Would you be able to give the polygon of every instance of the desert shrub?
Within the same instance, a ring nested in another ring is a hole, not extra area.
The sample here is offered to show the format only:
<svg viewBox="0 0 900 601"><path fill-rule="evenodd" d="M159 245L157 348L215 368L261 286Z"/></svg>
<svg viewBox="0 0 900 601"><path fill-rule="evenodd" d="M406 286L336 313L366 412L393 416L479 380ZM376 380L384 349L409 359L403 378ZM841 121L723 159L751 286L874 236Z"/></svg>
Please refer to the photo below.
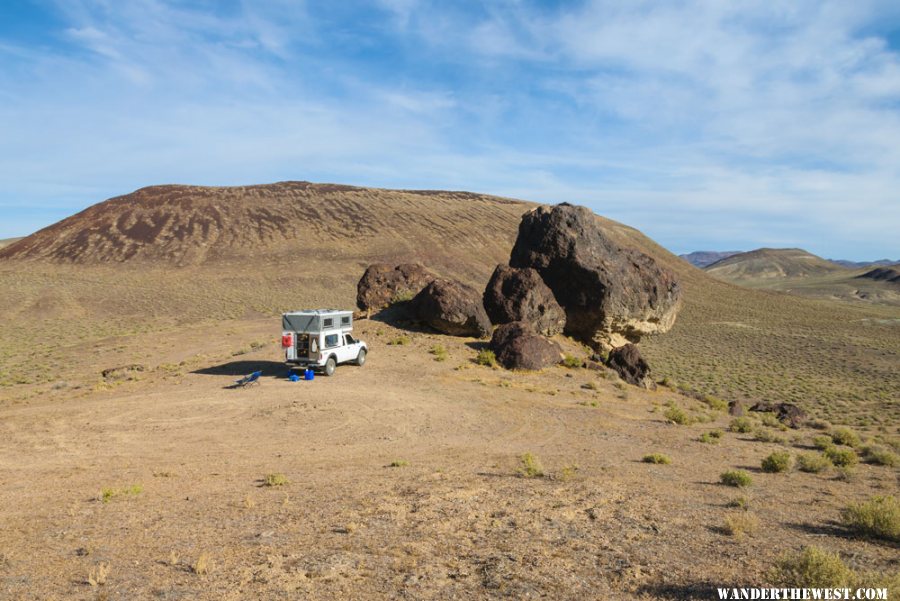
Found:
<svg viewBox="0 0 900 601"><path fill-rule="evenodd" d="M777 418L774 414L770 413L763 413L761 419L761 423L765 426L773 428L782 428L785 426Z"/></svg>
<svg viewBox="0 0 900 601"><path fill-rule="evenodd" d="M837 554L833 554L814 546L805 548L800 554L783 556L769 574L773 584L797 588L838 588L849 587L857 580L853 571L847 567Z"/></svg>
<svg viewBox="0 0 900 601"><path fill-rule="evenodd" d="M578 368L582 366L582 360L578 358L573 355L566 353L562 361L562 365L568 368Z"/></svg>
<svg viewBox="0 0 900 601"><path fill-rule="evenodd" d="M758 529L759 521L755 515L746 511L736 512L731 513L726 516L722 530L727 534L739 538L746 534L752 534Z"/></svg>
<svg viewBox="0 0 900 601"><path fill-rule="evenodd" d="M493 350L488 349L481 349L478 353L475 359L476 364L489 367L493 367L497 366L497 362L496 357Z"/></svg>
<svg viewBox="0 0 900 601"><path fill-rule="evenodd" d="M530 452L526 452L521 456L520 461L519 475L526 478L536 478L544 476L543 466L538 458Z"/></svg>
<svg viewBox="0 0 900 601"><path fill-rule="evenodd" d="M835 466L842 467L851 467L857 464L859 460L856 452L852 449L842 449L835 447L832 447L825 449L824 454Z"/></svg>
<svg viewBox="0 0 900 601"><path fill-rule="evenodd" d="M855 470L852 466L836 466L836 474L835 479L840 481L849 482L854 482L857 478L857 474Z"/></svg>
<svg viewBox="0 0 900 601"><path fill-rule="evenodd" d="M876 496L865 502L850 505L841 511L841 520L845 527L856 533L864 536L900 542L900 502L895 496Z"/></svg>
<svg viewBox="0 0 900 601"><path fill-rule="evenodd" d="M725 506L732 508L738 508L748 512L750 505L750 501L748 497L744 496L739 496L729 501Z"/></svg>
<svg viewBox="0 0 900 601"><path fill-rule="evenodd" d="M776 443L782 444L786 441L784 437L773 431L765 428L757 428L754 433L754 439L761 442Z"/></svg>
<svg viewBox="0 0 900 601"><path fill-rule="evenodd" d="M798 470L809 473L819 473L828 469L832 464L830 460L824 455L812 452L805 453L801 453L797 458Z"/></svg>
<svg viewBox="0 0 900 601"><path fill-rule="evenodd" d="M195 574L203 576L204 575L208 575L212 567L212 561L211 556L207 553L201 553L191 567L191 569Z"/></svg>
<svg viewBox="0 0 900 601"><path fill-rule="evenodd" d="M579 469L577 465L565 465L561 470L556 477L557 480L562 481L567 481L572 480L576 476Z"/></svg>
<svg viewBox="0 0 900 601"><path fill-rule="evenodd" d="M434 360L440 362L445 361L448 357L448 352L446 348L441 344L437 344L432 347L429 352L431 354L434 356Z"/></svg>
<svg viewBox="0 0 900 601"><path fill-rule="evenodd" d="M409 462L405 460L393 460L389 465L389 467L396 468L409 466Z"/></svg>
<svg viewBox="0 0 900 601"><path fill-rule="evenodd" d="M285 485L289 483L289 481L285 475L281 473L271 473L266 475L263 481L264 486L271 487L281 486Z"/></svg>
<svg viewBox="0 0 900 601"><path fill-rule="evenodd" d="M730 470L720 474L720 482L726 485L736 487L746 487L752 485L752 478L746 471L740 470Z"/></svg>
<svg viewBox="0 0 900 601"><path fill-rule="evenodd" d="M811 419L806 422L807 426L813 429L820 430L827 430L831 429L832 425L831 423L825 420L819 419Z"/></svg>
<svg viewBox="0 0 900 601"><path fill-rule="evenodd" d="M886 448L874 445L869 445L862 449L863 460L867 463L893 467L900 465L900 455L897 454Z"/></svg>
<svg viewBox="0 0 900 601"><path fill-rule="evenodd" d="M108 503L114 498L124 496L137 496L143 492L143 487L139 484L135 484L124 488L118 488L106 487L101 490L100 499L103 503Z"/></svg>
<svg viewBox="0 0 900 601"><path fill-rule="evenodd" d="M690 418L686 412L679 407L671 404L664 413L665 418L679 425L687 425L691 423Z"/></svg>
<svg viewBox="0 0 900 601"><path fill-rule="evenodd" d="M826 435L820 435L813 438L812 443L813 446L818 449L823 450L827 449L834 445L831 437Z"/></svg>
<svg viewBox="0 0 900 601"><path fill-rule="evenodd" d="M836 444L853 447L857 447L860 443L860 438L856 433L848 428L836 428L831 433L831 439Z"/></svg>
<svg viewBox="0 0 900 601"><path fill-rule="evenodd" d="M761 464L763 471L770 473L779 473L788 471L791 467L792 461L791 455L786 451L778 451L772 453L764 459Z"/></svg>
<svg viewBox="0 0 900 601"><path fill-rule="evenodd" d="M713 409L720 411L724 411L728 409L728 402L725 400L715 396L711 395L704 395L702 400L706 404Z"/></svg>
<svg viewBox="0 0 900 601"><path fill-rule="evenodd" d="M698 441L708 444L718 444L723 436L723 432L720 430L713 430L702 434L698 439Z"/></svg>
<svg viewBox="0 0 900 601"><path fill-rule="evenodd" d="M671 463L671 459L667 456L663 454L659 453L654 453L646 455L642 458L643 463L660 464L666 465Z"/></svg>
<svg viewBox="0 0 900 601"><path fill-rule="evenodd" d="M400 335L388 341L387 345L395 346L399 346L408 345L410 342L410 338L405 335Z"/></svg>
<svg viewBox="0 0 900 601"><path fill-rule="evenodd" d="M412 300L415 296L414 292L410 290L397 290L392 296L390 300L390 304L395 304L405 302Z"/></svg>
<svg viewBox="0 0 900 601"><path fill-rule="evenodd" d="M729 427L729 431L740 433L748 433L752 431L754 426L753 422L750 418L746 417L739 417L732 420L732 421Z"/></svg>

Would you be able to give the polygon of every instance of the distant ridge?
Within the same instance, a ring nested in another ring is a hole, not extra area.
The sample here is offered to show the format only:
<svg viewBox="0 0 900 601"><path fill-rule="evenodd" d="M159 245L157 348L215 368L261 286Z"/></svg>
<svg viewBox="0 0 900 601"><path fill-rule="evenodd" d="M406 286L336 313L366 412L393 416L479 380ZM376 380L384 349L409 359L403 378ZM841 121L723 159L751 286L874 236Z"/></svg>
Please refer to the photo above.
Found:
<svg viewBox="0 0 900 601"><path fill-rule="evenodd" d="M744 251L695 251L693 252L679 255L679 257L685 260L693 265L702 269L720 260L739 254Z"/></svg>
<svg viewBox="0 0 900 601"><path fill-rule="evenodd" d="M856 269L868 267L883 266L891 266L900 263L900 260L883 259L872 261L854 261L835 259L828 259L832 262L844 267L851 269Z"/></svg>
<svg viewBox="0 0 900 601"><path fill-rule="evenodd" d="M847 271L846 269L827 260L798 248L782 249L763 248L748 252L737 254L720 260L706 267L705 271L716 277L734 282L804 278L819 276L830 273Z"/></svg>
<svg viewBox="0 0 900 601"><path fill-rule="evenodd" d="M1 249L14 243L22 239L21 237L17 238L0 239L0 249Z"/></svg>
<svg viewBox="0 0 900 601"><path fill-rule="evenodd" d="M858 276L856 277L861 279L863 278L877 281L900 284L900 264L888 267L879 267Z"/></svg>

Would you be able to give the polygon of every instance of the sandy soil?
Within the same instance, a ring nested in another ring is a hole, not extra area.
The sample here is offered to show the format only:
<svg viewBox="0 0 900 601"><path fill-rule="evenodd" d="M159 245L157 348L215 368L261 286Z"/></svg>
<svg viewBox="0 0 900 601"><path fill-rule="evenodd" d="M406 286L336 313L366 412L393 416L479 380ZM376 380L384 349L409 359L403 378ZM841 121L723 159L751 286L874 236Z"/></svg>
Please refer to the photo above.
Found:
<svg viewBox="0 0 900 601"><path fill-rule="evenodd" d="M372 347L366 367L341 366L334 377L294 383L285 380L271 318L234 322L225 336L211 337L207 327L133 338L74 360L113 368L139 360L147 369L126 380L0 405L0 597L11 599L441 599L512 598L519 599L714 598L711 585L764 584L768 568L779 555L813 543L839 552L856 568L897 570L897 549L886 544L849 538L835 523L839 508L851 501L898 490L896 469L862 465L851 482L834 479L834 474L764 474L756 467L778 444L754 442L749 435L728 433L717 446L695 441L702 432L728 425L729 417L716 412L713 422L680 427L664 419L661 405L671 400L699 415L710 410L665 388L650 392L624 386L591 370L558 367L530 375L474 365L477 341L414 333L408 345L386 345L398 333L390 325L364 320L356 330ZM729 500L746 495L760 529L742 538L722 532ZM720 472L737 466L753 473L754 486L742 491L717 484ZM518 474L520 456L528 451L541 459L546 477L525 479ZM259 386L235 391L224 387L257 366L266 372ZM252 352L231 357L234 346L259 339L273 341ZM667 454L672 465L648 465L640 459L653 451ZM435 343L446 346L450 358L438 363L428 351ZM265 475L283 473L290 483L264 487ZM792 452L815 432L798 431Z"/></svg>

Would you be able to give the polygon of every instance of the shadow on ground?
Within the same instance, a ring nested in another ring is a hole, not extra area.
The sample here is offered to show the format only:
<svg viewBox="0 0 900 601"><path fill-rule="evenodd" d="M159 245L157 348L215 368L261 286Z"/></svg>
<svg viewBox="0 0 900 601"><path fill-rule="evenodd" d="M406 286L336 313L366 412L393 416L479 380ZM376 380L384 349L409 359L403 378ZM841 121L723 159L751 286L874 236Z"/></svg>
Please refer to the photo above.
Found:
<svg viewBox="0 0 900 601"><path fill-rule="evenodd" d="M242 360L240 361L233 361L196 370L190 373L198 374L239 377L248 375L256 371L261 371L263 377L283 377L288 373L289 369L284 363L264 360Z"/></svg>

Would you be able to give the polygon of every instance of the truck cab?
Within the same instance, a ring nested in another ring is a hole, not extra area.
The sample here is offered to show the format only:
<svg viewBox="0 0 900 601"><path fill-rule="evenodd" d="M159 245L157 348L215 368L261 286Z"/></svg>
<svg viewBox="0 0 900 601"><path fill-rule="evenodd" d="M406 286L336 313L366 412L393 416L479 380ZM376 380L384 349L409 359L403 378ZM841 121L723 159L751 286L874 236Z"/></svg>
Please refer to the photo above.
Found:
<svg viewBox="0 0 900 601"><path fill-rule="evenodd" d="M318 309L289 312L282 315L282 344L286 363L300 367L315 369L331 377L338 365L344 363L353 363L360 366L364 365L368 350L367 343L352 337L353 315L352 311L330 309Z"/></svg>

